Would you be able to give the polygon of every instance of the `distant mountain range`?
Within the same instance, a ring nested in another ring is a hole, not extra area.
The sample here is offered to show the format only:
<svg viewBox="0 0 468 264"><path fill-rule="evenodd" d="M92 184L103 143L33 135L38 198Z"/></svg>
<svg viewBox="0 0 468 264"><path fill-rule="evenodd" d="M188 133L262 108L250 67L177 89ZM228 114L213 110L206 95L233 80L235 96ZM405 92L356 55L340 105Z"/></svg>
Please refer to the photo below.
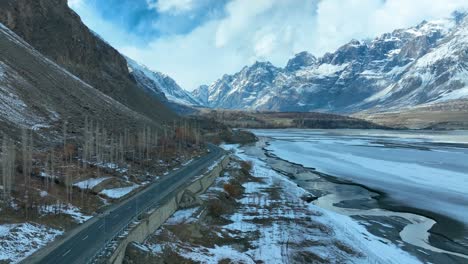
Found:
<svg viewBox="0 0 468 264"><path fill-rule="evenodd" d="M372 119L387 124L388 120L400 111L412 111L407 116L415 117L423 110L427 120L429 111L438 111L440 123L446 121L446 111L456 112L456 123L451 123L452 128L468 126L468 122L463 119L468 108L468 16L464 13L455 13L451 18L432 21L425 21L414 27L396 30L367 41L352 40L335 51L318 58L307 52L298 53L282 68L267 62L257 62L232 75L225 75L210 85L202 85L191 93L183 89L169 76L152 70L122 55L83 24L78 15L69 8L66 0L47 1L5 0L0 2L0 41L3 46L0 55L0 102L1 122L26 126L51 125L58 115L68 119L82 115L99 116L106 120L116 117L132 116L142 120L146 118L156 123L168 123L178 116L173 112L190 113L199 107L233 109L290 112L323 112L355 114L364 119L372 115ZM34 93L28 93L28 86L36 86L45 95L35 101L29 97ZM393 115L377 116L379 112L393 113ZM94 99L78 103L81 99L89 97ZM11 49L10 53L4 52L7 46ZM456 100L456 107L449 107ZM104 109L107 104L114 105Z"/></svg>
<svg viewBox="0 0 468 264"><path fill-rule="evenodd" d="M414 27L396 30L382 35L370 41L361 41L353 40L332 53L328 53L319 59L306 52L301 52L291 59L284 68L277 67L268 62L257 62L232 75L226 75L208 86L201 86L192 93L199 103L211 108L265 110L270 111L300 111L305 112L316 111L342 113L355 113L363 110L388 111L430 103L439 103L455 99L468 98L468 19L465 13L455 13L452 18L433 21L425 21Z"/></svg>

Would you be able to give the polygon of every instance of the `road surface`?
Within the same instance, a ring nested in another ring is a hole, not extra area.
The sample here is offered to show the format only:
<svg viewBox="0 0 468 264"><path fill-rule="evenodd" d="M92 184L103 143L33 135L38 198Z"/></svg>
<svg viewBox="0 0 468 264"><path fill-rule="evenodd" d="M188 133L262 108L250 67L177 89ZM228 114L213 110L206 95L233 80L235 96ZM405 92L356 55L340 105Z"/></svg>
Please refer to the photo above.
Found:
<svg viewBox="0 0 468 264"><path fill-rule="evenodd" d="M224 151L216 146L210 145L209 148L210 152L187 165L164 176L163 179L154 183L135 195L115 206L110 210L97 217L92 224L70 237L47 253L34 255L24 261L27 263L45 263L49 264L56 263L64 263L68 264L77 263L86 263L104 246L107 241L111 239L137 215L149 206L155 204L172 195L174 191L194 177L201 174L204 170L223 155Z"/></svg>

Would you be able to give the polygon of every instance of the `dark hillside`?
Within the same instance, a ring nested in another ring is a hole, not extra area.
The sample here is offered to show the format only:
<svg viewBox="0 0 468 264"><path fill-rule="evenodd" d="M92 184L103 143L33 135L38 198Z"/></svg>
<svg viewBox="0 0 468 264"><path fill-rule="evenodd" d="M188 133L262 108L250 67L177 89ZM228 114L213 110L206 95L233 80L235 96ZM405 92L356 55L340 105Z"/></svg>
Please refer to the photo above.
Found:
<svg viewBox="0 0 468 264"><path fill-rule="evenodd" d="M176 115L156 98L149 96L137 86L135 81L129 73L125 58L116 50L96 35L83 24L79 16L67 6L67 0L1 0L0 5L0 22L11 29L40 52L92 86L132 109L147 116L155 121L169 121Z"/></svg>

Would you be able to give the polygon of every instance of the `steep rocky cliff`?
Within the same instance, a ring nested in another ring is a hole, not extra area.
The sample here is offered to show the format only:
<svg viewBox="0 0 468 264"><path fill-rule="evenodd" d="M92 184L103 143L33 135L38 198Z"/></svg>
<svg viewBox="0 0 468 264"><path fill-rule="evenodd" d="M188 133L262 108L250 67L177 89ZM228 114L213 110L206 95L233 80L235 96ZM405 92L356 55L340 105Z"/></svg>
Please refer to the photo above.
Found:
<svg viewBox="0 0 468 264"><path fill-rule="evenodd" d="M167 121L174 117L173 113L156 98L151 96L137 86L136 82L128 71L126 59L116 50L104 41L84 25L78 15L68 7L67 0L1 0L0 5L0 21L43 54L92 86L132 109L145 115L156 121Z"/></svg>

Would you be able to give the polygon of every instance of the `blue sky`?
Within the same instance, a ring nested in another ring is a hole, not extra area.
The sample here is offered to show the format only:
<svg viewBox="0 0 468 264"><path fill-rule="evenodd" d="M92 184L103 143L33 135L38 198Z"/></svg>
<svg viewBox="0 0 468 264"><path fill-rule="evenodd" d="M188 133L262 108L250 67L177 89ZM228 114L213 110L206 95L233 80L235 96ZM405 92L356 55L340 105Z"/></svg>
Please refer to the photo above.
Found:
<svg viewBox="0 0 468 264"><path fill-rule="evenodd" d="M231 74L238 71L244 66L259 61L267 60L278 66L283 66L294 54L306 50L317 56L337 48L352 39L371 38L394 29L412 26L424 20L446 17L455 10L468 7L468 0L431 0L429 6L427 0L240 0L69 0L69 4L81 17L84 23L121 52L152 69L171 75L184 89L191 90L202 84L209 84L226 73Z"/></svg>

